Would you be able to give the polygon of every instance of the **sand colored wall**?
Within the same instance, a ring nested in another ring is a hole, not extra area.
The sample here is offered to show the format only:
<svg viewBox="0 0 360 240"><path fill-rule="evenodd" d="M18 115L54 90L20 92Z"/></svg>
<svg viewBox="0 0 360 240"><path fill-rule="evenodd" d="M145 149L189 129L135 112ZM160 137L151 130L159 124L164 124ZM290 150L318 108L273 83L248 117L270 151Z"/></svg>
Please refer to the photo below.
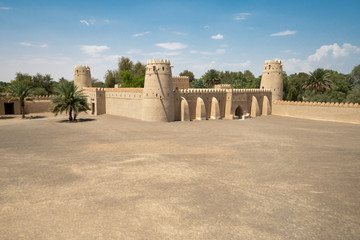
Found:
<svg viewBox="0 0 360 240"><path fill-rule="evenodd" d="M105 88L105 96L106 114L116 115L121 116L137 119L142 119L143 95L143 88Z"/></svg>
<svg viewBox="0 0 360 240"><path fill-rule="evenodd" d="M9 101L2 99L0 99L0 115L5 115L5 108L4 103L14 103L14 114L18 115L21 114L20 107L20 102L18 101Z"/></svg>
<svg viewBox="0 0 360 240"><path fill-rule="evenodd" d="M355 123L360 124L360 109L359 104L342 104L318 103L300 102L296 102L278 101L273 103L272 110L272 114L275 115L292 117L308 119L328 121L332 121L348 123Z"/></svg>
<svg viewBox="0 0 360 240"><path fill-rule="evenodd" d="M90 67L88 66L75 66L74 73L74 84L80 88L78 89L81 89L92 86L91 76Z"/></svg>
<svg viewBox="0 0 360 240"><path fill-rule="evenodd" d="M189 87L189 77L185 76L174 76L172 77L173 83L173 89L188 89Z"/></svg>
<svg viewBox="0 0 360 240"><path fill-rule="evenodd" d="M28 114L34 113L49 112L49 108L53 105L50 99L38 100L36 99L32 101L26 101L25 104L25 113Z"/></svg>

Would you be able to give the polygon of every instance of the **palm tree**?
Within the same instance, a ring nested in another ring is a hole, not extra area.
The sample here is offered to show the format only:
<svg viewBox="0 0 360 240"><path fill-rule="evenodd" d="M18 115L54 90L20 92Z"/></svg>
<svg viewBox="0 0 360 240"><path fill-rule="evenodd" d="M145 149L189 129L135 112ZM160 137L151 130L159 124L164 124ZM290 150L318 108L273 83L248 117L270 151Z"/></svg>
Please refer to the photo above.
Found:
<svg viewBox="0 0 360 240"><path fill-rule="evenodd" d="M325 91L327 89L331 89L332 87L332 83L330 79L329 80L329 75L324 69L320 68L319 68L312 72L310 72L310 75L307 81L304 83L303 88L304 89L310 89L314 90L316 96L319 92Z"/></svg>
<svg viewBox="0 0 360 240"><path fill-rule="evenodd" d="M87 102L87 98L84 94L82 90L78 90L78 87L72 82L61 82L55 90L55 94L52 99L52 101L54 104L50 109L55 115L56 117L59 112L60 114L64 111L69 114L69 121L76 121L77 114L81 112L85 112L90 109ZM73 116L74 113L74 118Z"/></svg>
<svg viewBox="0 0 360 240"><path fill-rule="evenodd" d="M201 77L203 78L205 85L207 85L208 87L212 87L216 84L219 84L221 82L219 74L219 72L214 69L212 69L210 70Z"/></svg>
<svg viewBox="0 0 360 240"><path fill-rule="evenodd" d="M33 87L23 82L15 82L11 83L8 89L8 91L10 95L11 98L20 102L21 106L21 110L22 118L23 120L25 117L25 113L24 109L25 105L25 99L29 99L31 97L32 93L32 89Z"/></svg>

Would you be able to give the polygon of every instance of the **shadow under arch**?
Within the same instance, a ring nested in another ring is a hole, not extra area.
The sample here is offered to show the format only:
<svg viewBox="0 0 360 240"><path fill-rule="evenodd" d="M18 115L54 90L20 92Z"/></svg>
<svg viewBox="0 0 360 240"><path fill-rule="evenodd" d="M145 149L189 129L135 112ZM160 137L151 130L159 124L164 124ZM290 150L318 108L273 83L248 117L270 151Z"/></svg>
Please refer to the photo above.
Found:
<svg viewBox="0 0 360 240"><path fill-rule="evenodd" d="M243 110L241 106L239 104L235 110L234 115L233 115L235 119L242 119L243 114Z"/></svg>
<svg viewBox="0 0 360 240"><path fill-rule="evenodd" d="M198 97L197 99L196 108L196 120L206 120L206 110L204 102L202 98Z"/></svg>

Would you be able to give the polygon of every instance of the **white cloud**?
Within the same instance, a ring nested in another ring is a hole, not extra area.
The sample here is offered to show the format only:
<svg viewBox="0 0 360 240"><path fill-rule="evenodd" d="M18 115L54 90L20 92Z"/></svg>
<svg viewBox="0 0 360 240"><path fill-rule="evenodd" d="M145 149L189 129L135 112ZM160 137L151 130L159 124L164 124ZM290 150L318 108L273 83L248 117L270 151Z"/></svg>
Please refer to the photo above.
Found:
<svg viewBox="0 0 360 240"><path fill-rule="evenodd" d="M210 38L217 40L220 40L224 38L224 36L220 34L216 34L218 35L214 35Z"/></svg>
<svg viewBox="0 0 360 240"><path fill-rule="evenodd" d="M282 36L293 35L297 32L295 31L287 30L285 31L271 34L270 36Z"/></svg>
<svg viewBox="0 0 360 240"><path fill-rule="evenodd" d="M250 13L239 13L235 18L235 20L239 21L244 20L249 16L252 14Z"/></svg>
<svg viewBox="0 0 360 240"><path fill-rule="evenodd" d="M4 11L11 10L11 8L9 7L0 7L0 10L6 10Z"/></svg>
<svg viewBox="0 0 360 240"><path fill-rule="evenodd" d="M107 46L103 46L91 45L82 45L80 49L85 53L91 56L95 57L99 55L99 53L100 53L106 50L111 49Z"/></svg>
<svg viewBox="0 0 360 240"><path fill-rule="evenodd" d="M174 43L167 42L169 43L160 43L156 44L156 46L163 48L167 50L177 50L187 48L188 46L184 44L177 42L172 42Z"/></svg>
<svg viewBox="0 0 360 240"><path fill-rule="evenodd" d="M311 55L308 57L308 61L313 62L318 62L327 57L334 58L346 57L352 54L356 53L360 53L360 48L344 42L343 47L339 46L336 42L332 45L325 45L316 50L315 54Z"/></svg>
<svg viewBox="0 0 360 240"><path fill-rule="evenodd" d="M88 21L84 20L80 20L80 23L82 23L88 26L90 25Z"/></svg>
<svg viewBox="0 0 360 240"><path fill-rule="evenodd" d="M312 71L318 68L332 69L344 73L349 73L355 65L360 62L360 47L355 46L348 43L345 43L341 46L336 43L330 45L324 45L317 49L314 54L309 55L306 59L294 58L287 59L283 61L284 69L286 71L289 73L302 72L307 72Z"/></svg>
<svg viewBox="0 0 360 240"><path fill-rule="evenodd" d="M35 44L28 42L20 42L20 45L30 47L35 47L46 48L49 46L46 44Z"/></svg>
<svg viewBox="0 0 360 240"><path fill-rule="evenodd" d="M144 32L142 33L138 33L131 35L134 37L140 37L148 34L151 32Z"/></svg>

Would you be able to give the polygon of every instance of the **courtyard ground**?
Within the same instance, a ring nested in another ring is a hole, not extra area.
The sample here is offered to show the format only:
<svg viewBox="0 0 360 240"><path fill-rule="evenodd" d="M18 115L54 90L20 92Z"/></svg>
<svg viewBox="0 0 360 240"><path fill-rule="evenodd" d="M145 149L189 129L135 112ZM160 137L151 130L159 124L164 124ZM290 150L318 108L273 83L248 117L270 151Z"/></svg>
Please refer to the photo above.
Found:
<svg viewBox="0 0 360 240"><path fill-rule="evenodd" d="M107 115L97 117L81 115L82 122L74 123L64 122L65 116L55 118L48 114L44 117L22 120L11 118L0 119L0 239L360 239L360 125L315 121L273 116L261 117L245 120L216 120L185 122L157 123L145 122Z"/></svg>

